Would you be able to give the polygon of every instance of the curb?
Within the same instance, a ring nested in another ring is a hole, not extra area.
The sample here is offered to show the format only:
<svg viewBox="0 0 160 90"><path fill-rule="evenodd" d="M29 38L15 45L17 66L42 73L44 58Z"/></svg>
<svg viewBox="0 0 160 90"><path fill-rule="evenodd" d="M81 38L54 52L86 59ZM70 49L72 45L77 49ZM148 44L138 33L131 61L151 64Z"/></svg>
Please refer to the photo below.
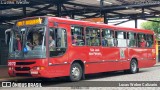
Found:
<svg viewBox="0 0 160 90"><path fill-rule="evenodd" d="M156 64L156 65L153 66L155 67L160 66L160 64Z"/></svg>
<svg viewBox="0 0 160 90"><path fill-rule="evenodd" d="M16 80L27 79L31 79L33 77L10 77L6 78L0 79L0 82L5 81L9 81Z"/></svg>

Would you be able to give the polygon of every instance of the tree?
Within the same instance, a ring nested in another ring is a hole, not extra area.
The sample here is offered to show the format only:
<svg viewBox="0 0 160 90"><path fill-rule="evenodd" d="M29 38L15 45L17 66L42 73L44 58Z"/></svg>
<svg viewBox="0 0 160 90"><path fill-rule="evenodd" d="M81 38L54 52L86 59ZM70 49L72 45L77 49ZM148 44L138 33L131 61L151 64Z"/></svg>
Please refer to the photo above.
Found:
<svg viewBox="0 0 160 90"><path fill-rule="evenodd" d="M159 22L156 22L148 21L141 24L141 28L151 30L153 30L157 35L160 34L160 22L160 18L156 18L152 20L159 21Z"/></svg>

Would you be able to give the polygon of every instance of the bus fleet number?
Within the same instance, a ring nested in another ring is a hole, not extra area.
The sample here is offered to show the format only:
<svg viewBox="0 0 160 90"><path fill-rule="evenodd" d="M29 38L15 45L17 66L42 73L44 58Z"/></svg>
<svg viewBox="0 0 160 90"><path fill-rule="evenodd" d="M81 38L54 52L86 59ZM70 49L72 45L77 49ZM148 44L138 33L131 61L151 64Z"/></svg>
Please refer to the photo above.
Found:
<svg viewBox="0 0 160 90"><path fill-rule="evenodd" d="M8 62L8 66L15 66L16 64L16 62Z"/></svg>

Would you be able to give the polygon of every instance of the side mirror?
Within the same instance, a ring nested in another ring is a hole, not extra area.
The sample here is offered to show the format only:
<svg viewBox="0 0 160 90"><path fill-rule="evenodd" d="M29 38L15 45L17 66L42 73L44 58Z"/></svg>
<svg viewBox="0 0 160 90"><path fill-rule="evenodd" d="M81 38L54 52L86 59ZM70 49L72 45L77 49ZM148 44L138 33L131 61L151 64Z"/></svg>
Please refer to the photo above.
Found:
<svg viewBox="0 0 160 90"><path fill-rule="evenodd" d="M11 29L7 29L5 32L5 42L8 46L8 41L10 38L10 33Z"/></svg>

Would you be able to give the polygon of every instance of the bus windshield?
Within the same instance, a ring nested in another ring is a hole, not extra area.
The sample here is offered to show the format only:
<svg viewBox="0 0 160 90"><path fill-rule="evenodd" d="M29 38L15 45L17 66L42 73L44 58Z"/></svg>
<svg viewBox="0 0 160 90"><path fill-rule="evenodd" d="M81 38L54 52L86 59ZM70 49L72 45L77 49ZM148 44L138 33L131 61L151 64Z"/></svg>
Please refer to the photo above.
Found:
<svg viewBox="0 0 160 90"><path fill-rule="evenodd" d="M45 36L46 28L41 26L42 27L33 26L31 27L20 28L18 29L12 30L12 38L11 36L9 47L10 47L9 54L9 59L25 59L40 58L44 58L46 57Z"/></svg>

